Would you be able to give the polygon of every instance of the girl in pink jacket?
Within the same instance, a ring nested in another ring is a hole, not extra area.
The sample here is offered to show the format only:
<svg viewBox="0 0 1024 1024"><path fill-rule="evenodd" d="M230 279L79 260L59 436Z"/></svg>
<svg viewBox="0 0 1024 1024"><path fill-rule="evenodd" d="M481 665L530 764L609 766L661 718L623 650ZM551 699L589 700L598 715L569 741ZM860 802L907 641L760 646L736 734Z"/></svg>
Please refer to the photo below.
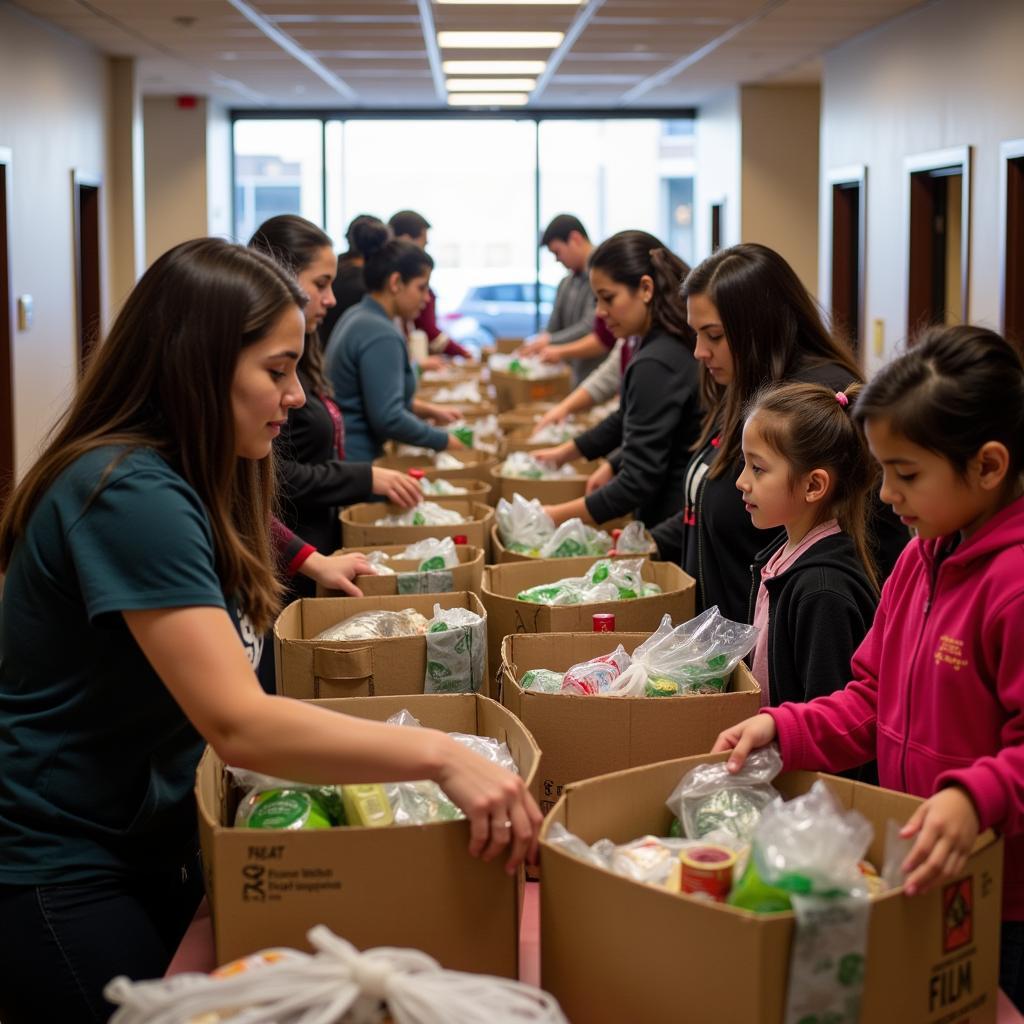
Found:
<svg viewBox="0 0 1024 1024"><path fill-rule="evenodd" d="M880 785L927 798L902 829L904 837L917 837L903 865L910 896L961 874L979 831L992 827L1006 835L1000 985L1019 1009L1024 1009L1024 485L1024 366L1017 351L997 334L980 327L930 328L907 354L885 367L865 389L854 408L883 474L881 497L916 534L884 586L874 623L852 659L851 680L844 689L804 704L784 703L730 728L719 736L714 751L731 751L729 770L738 770L751 750L777 741L787 770L807 769L840 772L877 757Z"/></svg>

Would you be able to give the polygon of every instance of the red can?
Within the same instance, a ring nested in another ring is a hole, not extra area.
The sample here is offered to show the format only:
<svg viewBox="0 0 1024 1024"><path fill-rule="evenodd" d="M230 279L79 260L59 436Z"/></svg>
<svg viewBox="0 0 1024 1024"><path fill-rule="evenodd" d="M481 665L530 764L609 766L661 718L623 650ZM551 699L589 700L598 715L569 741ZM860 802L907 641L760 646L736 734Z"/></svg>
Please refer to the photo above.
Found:
<svg viewBox="0 0 1024 1024"><path fill-rule="evenodd" d="M726 899L731 889L733 880L733 870L737 859L735 853L724 846L706 845L685 850L680 853L680 889L682 893L705 894L720 902Z"/></svg>
<svg viewBox="0 0 1024 1024"><path fill-rule="evenodd" d="M595 613L592 618L592 629L594 633L607 632L615 632L615 615L612 613Z"/></svg>
<svg viewBox="0 0 1024 1024"><path fill-rule="evenodd" d="M457 535L452 538L455 545L465 545L468 543L468 539L466 535Z"/></svg>
<svg viewBox="0 0 1024 1024"><path fill-rule="evenodd" d="M420 480L425 478L425 471L421 468L412 468L408 470L408 475L416 480Z"/></svg>

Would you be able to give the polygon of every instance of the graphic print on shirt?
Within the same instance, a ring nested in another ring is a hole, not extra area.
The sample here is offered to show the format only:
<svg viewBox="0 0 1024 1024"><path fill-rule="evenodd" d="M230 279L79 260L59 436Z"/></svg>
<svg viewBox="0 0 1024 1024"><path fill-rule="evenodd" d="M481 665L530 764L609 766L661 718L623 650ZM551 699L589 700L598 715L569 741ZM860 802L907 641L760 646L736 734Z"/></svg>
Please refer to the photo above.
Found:
<svg viewBox="0 0 1024 1024"><path fill-rule="evenodd" d="M263 635L255 630L248 616L236 607L234 610L240 637L251 665L255 671L259 667L264 641Z"/></svg>
<svg viewBox="0 0 1024 1024"><path fill-rule="evenodd" d="M969 662L964 656L964 641L947 635L942 635L939 639L939 644L933 656L936 664L949 664L956 673L968 666Z"/></svg>

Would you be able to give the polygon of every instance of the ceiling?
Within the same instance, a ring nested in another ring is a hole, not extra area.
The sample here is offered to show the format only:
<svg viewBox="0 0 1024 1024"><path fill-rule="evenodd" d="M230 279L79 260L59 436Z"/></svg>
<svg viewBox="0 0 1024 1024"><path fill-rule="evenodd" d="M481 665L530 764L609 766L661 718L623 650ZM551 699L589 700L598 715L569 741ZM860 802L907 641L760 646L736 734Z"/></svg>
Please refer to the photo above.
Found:
<svg viewBox="0 0 1024 1024"><path fill-rule="evenodd" d="M145 94L208 94L234 107L442 108L447 105L443 59L537 59L547 61L525 109L695 107L717 91L732 84L817 82L822 53L921 4L923 0L588 0L584 3L484 4L430 0L17 0L18 6L87 41L108 55L138 57ZM436 33L453 30L559 31L565 38L555 49L440 50Z"/></svg>

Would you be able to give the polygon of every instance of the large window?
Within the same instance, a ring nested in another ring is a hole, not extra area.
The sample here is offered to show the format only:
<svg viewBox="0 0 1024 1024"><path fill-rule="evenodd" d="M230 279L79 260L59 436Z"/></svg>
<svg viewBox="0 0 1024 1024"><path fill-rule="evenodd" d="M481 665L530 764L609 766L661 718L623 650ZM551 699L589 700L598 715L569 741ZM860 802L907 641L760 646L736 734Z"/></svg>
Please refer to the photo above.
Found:
<svg viewBox="0 0 1024 1024"><path fill-rule="evenodd" d="M595 242L626 228L649 230L688 262L692 261L693 142L692 121L684 119L435 119L236 120L235 124L235 234L245 240L265 217L284 212L296 212L323 226L342 251L346 226L357 214L370 213L386 219L399 209L416 209L432 223L429 247L437 265L431 280L452 332L480 342L494 336L530 333L543 325L551 306L553 288L565 272L546 251L537 252L538 233L554 214L570 211L580 217Z"/></svg>

